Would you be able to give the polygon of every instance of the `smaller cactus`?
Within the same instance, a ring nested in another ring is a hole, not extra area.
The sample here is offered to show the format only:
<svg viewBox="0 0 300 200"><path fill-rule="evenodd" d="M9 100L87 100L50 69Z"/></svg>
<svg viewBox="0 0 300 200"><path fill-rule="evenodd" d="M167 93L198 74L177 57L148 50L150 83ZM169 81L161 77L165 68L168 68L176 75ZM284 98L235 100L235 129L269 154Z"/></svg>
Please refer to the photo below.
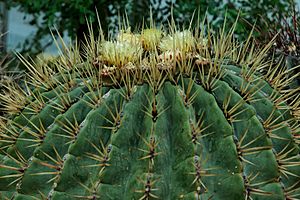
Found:
<svg viewBox="0 0 300 200"><path fill-rule="evenodd" d="M300 35L298 18L299 18L294 6L294 10L292 16L289 16L274 24L275 27L269 27L268 35L266 41L270 40L271 38L275 38L275 41L272 47L272 51L270 51L269 56L270 57L274 56L275 58L273 62L275 63L274 71L277 73L282 73L279 71L285 71L287 68L285 75L291 78L292 80L288 88L298 88L300 85L300 57L299 59L300 53ZM278 66L279 62L282 65ZM280 60L283 59L283 61Z"/></svg>

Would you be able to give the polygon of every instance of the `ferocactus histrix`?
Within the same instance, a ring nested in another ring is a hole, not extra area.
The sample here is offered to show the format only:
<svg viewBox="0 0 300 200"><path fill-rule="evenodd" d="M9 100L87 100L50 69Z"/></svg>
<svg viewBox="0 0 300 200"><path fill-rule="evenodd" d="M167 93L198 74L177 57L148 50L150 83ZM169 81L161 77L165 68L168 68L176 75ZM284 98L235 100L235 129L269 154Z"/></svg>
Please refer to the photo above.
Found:
<svg viewBox="0 0 300 200"><path fill-rule="evenodd" d="M27 79L26 89L13 88L11 93L2 94L6 115L0 123L0 195L2 199L119 199L164 199L219 199L223 200L260 199L296 199L300 196L299 119L299 95L296 90L284 90L290 80L273 74L268 63L262 59L269 46L259 51L248 42L242 45L233 40L233 32L217 34L203 34L196 31L171 29L168 33L160 29L153 28L142 30L140 34L134 34L129 29L120 33L114 41L95 40L92 34L85 47L85 56L82 57L76 48L67 49L51 69L46 66L39 70L23 59L30 70ZM259 73L262 68L270 69L266 76ZM19 91L18 99L13 97Z"/></svg>

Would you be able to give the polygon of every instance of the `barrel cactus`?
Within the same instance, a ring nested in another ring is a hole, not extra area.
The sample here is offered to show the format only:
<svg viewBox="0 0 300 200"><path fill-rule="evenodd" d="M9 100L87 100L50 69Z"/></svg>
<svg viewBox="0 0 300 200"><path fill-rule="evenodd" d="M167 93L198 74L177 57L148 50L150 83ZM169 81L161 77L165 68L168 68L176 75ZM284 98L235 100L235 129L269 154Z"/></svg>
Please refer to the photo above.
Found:
<svg viewBox="0 0 300 200"><path fill-rule="evenodd" d="M51 66L43 65L38 67L19 56L23 63L27 65L29 72L23 88L15 86L11 86L1 94L5 117L1 117L0 148L0 199L59 199L63 200L74 199L139 199L207 199L234 200L261 199L272 200L300 198L300 169L299 140L300 129L299 94L297 89L287 89L290 79L284 76L285 72L273 73L270 62L263 58L271 44L258 51L252 42L251 36L243 43L238 43L234 38L234 30L221 30L219 34L205 31L201 26L191 29L182 30L172 27L167 31L152 26L135 34L129 29L123 29L115 39L105 40L102 34L96 40L91 30L84 47L84 55L80 54L76 47L62 49L62 54ZM261 70L267 71L263 76Z"/></svg>

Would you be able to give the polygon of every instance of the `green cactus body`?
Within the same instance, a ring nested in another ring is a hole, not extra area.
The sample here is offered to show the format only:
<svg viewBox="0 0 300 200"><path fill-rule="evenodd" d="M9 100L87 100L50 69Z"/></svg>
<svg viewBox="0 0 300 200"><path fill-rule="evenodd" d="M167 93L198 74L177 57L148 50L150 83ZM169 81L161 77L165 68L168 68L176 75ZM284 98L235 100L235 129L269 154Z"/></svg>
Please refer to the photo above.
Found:
<svg viewBox="0 0 300 200"><path fill-rule="evenodd" d="M161 30L142 31L155 37L122 32L122 40L110 43L91 39L86 52L87 61L66 56L56 63L58 73L45 76L43 82L36 76L31 80L32 86L26 87L30 92L24 108L17 112L8 114L1 123L0 144L0 199L56 199L60 200L85 199L117 200L170 199L270 200L298 199L300 195L299 112L297 101L285 99L297 97L295 90L286 92L277 85L288 82L273 83L258 73L261 66L266 67L260 52L256 54L254 49L244 48L232 50L234 43L230 43L232 33L211 39L192 36L190 31L174 32L160 41ZM119 52L126 53L124 49L109 49L115 44L120 48L134 46L126 55L119 56ZM94 53L97 41L101 47L98 55ZM249 53L244 59L239 55ZM113 51L114 57L110 57L109 51ZM34 109L36 104L41 105L39 109ZM203 40L212 42L204 45Z"/></svg>

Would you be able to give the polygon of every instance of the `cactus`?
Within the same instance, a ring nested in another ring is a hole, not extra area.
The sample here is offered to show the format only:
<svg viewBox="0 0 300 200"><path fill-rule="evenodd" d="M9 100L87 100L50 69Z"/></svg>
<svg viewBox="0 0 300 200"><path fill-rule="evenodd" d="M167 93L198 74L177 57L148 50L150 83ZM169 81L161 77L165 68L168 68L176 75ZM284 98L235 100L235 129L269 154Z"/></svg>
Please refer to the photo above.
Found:
<svg viewBox="0 0 300 200"><path fill-rule="evenodd" d="M287 71L286 75L293 79L290 84L289 88L296 88L300 86L300 66L299 68L300 61L299 57L300 53L300 43L299 38L300 34L299 25L298 18L299 20L299 14L296 10L295 5L293 5L292 12L290 13L281 20L277 19L274 24L267 25L268 29L268 34L261 34L262 39L260 41L267 41L271 38L275 37L275 41L273 45L272 51L270 51L269 56L270 57L274 56L276 58L273 61L275 66L273 70L280 74L282 70ZM283 63L279 66L278 63Z"/></svg>
<svg viewBox="0 0 300 200"><path fill-rule="evenodd" d="M298 90L285 90L291 80L282 73L272 73L269 62L265 62L264 57L272 43L259 50L251 43L251 35L245 43L238 43L234 38L234 28L227 32L223 29L220 33L204 32L202 26L193 29L180 30L173 27L167 32L152 26L138 34L126 29L114 39L106 41L102 34L96 40L91 30L84 47L84 56L81 55L76 47L62 49L63 54L50 67L42 66L35 68L34 64L19 56L30 72L27 77L24 88L16 87L8 89L3 104L6 115L0 120L0 199L59 199L63 200L80 199L210 199L234 200L249 199L275 200L284 199L298 199L300 195L299 119L300 119ZM263 69L268 72L263 75L259 72Z"/></svg>

